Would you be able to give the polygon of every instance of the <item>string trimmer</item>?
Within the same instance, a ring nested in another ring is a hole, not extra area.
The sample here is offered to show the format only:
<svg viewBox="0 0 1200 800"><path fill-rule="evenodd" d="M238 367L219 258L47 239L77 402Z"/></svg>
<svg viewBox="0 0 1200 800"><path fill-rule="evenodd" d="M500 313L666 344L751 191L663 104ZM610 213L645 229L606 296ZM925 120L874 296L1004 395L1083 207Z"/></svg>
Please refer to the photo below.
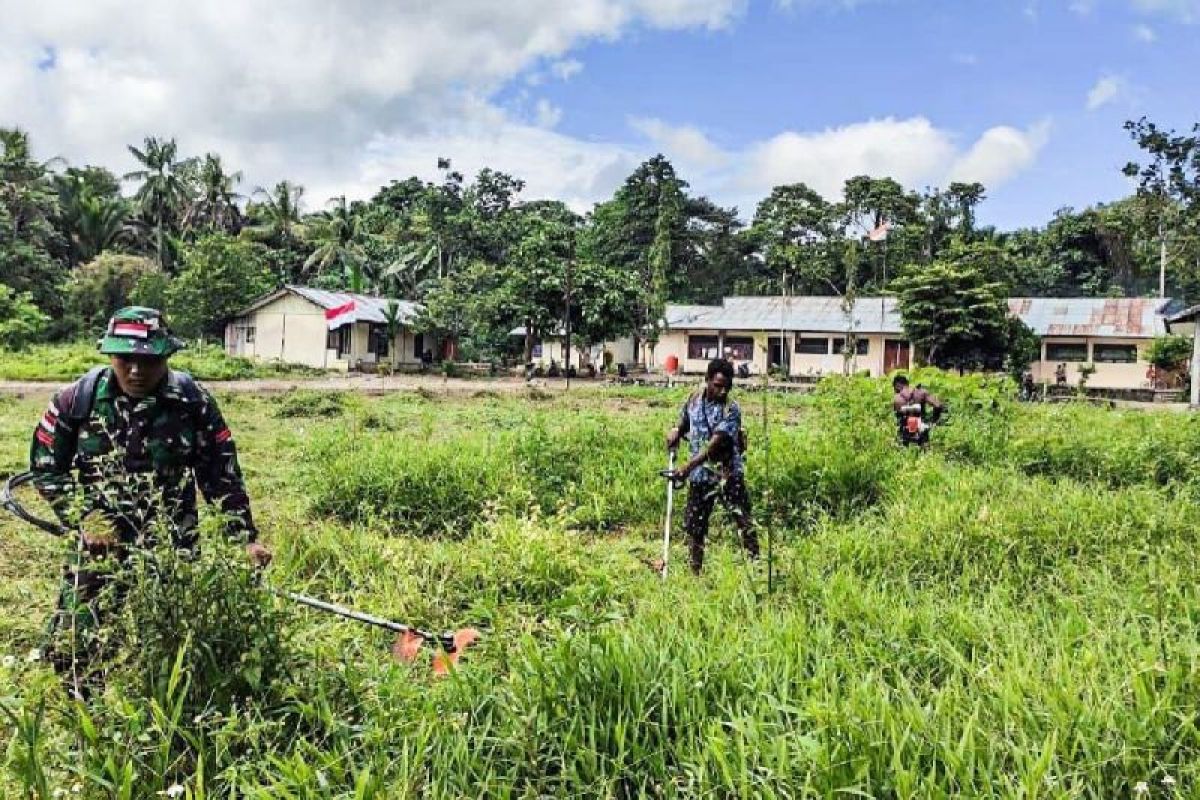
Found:
<svg viewBox="0 0 1200 800"><path fill-rule="evenodd" d="M669 556L670 536L672 524L673 501L674 489L683 487L684 481L675 474L676 448L671 448L669 452L668 469L659 472L660 477L667 479L667 498L663 537L663 551L659 571L663 579L667 579Z"/></svg>
<svg viewBox="0 0 1200 800"><path fill-rule="evenodd" d="M479 633L474 627L439 633L433 633L417 627L369 614L292 591L266 587L272 594L296 603L341 617L388 630L397 634L391 649L393 656L400 661L411 663L418 658L423 644L428 641L439 649L433 654L432 669L435 675L446 675L458 661L462 651L479 639ZM27 511L16 499L14 493L19 487L32 481L35 476L31 471L11 475L0 490L0 506L24 522L56 536L83 536L81 531L56 522L40 518Z"/></svg>

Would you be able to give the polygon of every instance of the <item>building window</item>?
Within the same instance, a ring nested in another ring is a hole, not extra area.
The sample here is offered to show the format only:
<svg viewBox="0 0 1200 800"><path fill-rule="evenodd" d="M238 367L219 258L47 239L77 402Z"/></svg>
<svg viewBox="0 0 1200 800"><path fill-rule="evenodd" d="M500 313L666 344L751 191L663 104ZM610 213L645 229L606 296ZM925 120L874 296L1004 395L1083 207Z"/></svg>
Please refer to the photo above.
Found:
<svg viewBox="0 0 1200 800"><path fill-rule="evenodd" d="M709 360L717 358L718 352L718 336L688 336L688 359L707 359Z"/></svg>
<svg viewBox="0 0 1200 800"><path fill-rule="evenodd" d="M829 354L829 339L824 337L820 338L802 338L798 337L795 341L795 351L797 354L820 355L825 355Z"/></svg>
<svg viewBox="0 0 1200 800"><path fill-rule="evenodd" d="M855 355L864 356L869 353L869 341L865 338L855 338ZM846 347L846 338L834 338L832 350L834 354L843 355Z"/></svg>
<svg viewBox="0 0 1200 800"><path fill-rule="evenodd" d="M1063 342L1046 343L1046 360L1050 362L1087 362L1087 343Z"/></svg>
<svg viewBox="0 0 1200 800"><path fill-rule="evenodd" d="M254 343L256 330L254 326L249 326L244 329L244 340L247 344Z"/></svg>
<svg viewBox="0 0 1200 800"><path fill-rule="evenodd" d="M1136 363L1138 359L1137 345L1132 344L1093 343L1093 361L1100 363Z"/></svg>
<svg viewBox="0 0 1200 800"><path fill-rule="evenodd" d="M336 358L341 359L350 351L351 329L350 325L344 325L328 332L327 339L327 349L336 351Z"/></svg>
<svg viewBox="0 0 1200 800"><path fill-rule="evenodd" d="M748 361L753 360L754 352L754 339L751 337L730 337L726 336L724 340L724 357L731 360Z"/></svg>

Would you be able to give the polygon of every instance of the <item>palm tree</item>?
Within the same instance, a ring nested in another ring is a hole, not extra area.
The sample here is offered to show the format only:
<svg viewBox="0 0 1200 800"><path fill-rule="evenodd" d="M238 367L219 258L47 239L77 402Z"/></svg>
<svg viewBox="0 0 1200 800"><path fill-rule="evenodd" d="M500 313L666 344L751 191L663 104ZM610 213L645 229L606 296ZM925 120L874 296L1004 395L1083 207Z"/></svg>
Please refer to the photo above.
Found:
<svg viewBox="0 0 1200 800"><path fill-rule="evenodd" d="M88 261L113 244L121 234L126 231L130 210L128 202L120 197L96 192L82 175L69 173L56 176L55 180L62 222L70 241L71 259L76 264Z"/></svg>
<svg viewBox="0 0 1200 800"><path fill-rule="evenodd" d="M331 199L332 210L320 213L311 225L308 232L310 240L316 248L304 263L305 270L315 269L318 274L326 273L332 269L340 271L353 292L362 292L369 277L366 273L367 256L362 243L369 236L363 230L358 217L351 210L344 195Z"/></svg>
<svg viewBox="0 0 1200 800"><path fill-rule="evenodd" d="M184 229L194 230L204 228L236 234L242 225L242 215L235 201L240 197L233 189L242 180L241 172L226 173L219 154L208 153L199 165L198 172L195 177L196 195L190 204L184 218Z"/></svg>
<svg viewBox="0 0 1200 800"><path fill-rule="evenodd" d="M190 162L176 160L177 146L174 139L161 140L156 137L146 137L142 150L131 145L127 148L143 168L126 174L123 178L142 182L135 196L136 201L142 214L150 223L154 232L156 256L160 269L167 270L169 232L176 227L175 217L185 205L188 195L188 188L178 173Z"/></svg>
<svg viewBox="0 0 1200 800"><path fill-rule="evenodd" d="M300 206L304 191L304 187L285 180L277 183L271 192L259 186L254 193L254 197L263 197L262 201L254 205L254 210L259 221L253 228L255 232L286 244L295 241L302 229Z"/></svg>
<svg viewBox="0 0 1200 800"><path fill-rule="evenodd" d="M11 215L15 231L19 233L25 226L47 224L54 204L50 184L47 178L48 164L37 162L32 158L28 136L24 131L16 128L0 128L0 202Z"/></svg>
<svg viewBox="0 0 1200 800"><path fill-rule="evenodd" d="M72 229L71 236L75 251L81 263L88 261L104 250L109 248L126 229L126 224L129 214L129 207L123 198L108 198L93 195L90 191L86 191L78 198L74 218L71 223Z"/></svg>

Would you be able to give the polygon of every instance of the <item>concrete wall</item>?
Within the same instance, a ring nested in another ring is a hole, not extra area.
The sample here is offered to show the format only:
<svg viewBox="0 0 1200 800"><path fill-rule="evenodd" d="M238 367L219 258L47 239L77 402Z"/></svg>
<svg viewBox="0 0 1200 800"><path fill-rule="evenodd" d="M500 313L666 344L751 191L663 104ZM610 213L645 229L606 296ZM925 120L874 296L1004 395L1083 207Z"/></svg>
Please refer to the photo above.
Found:
<svg viewBox="0 0 1200 800"><path fill-rule="evenodd" d="M1055 383L1055 372L1059 363L1065 363L1068 383L1073 386L1077 385L1080 378L1080 368L1089 365L1094 365L1096 370L1087 380L1088 387L1107 388L1142 388L1151 386L1147 374L1150 365L1145 359L1150 339L1115 338L1045 337L1042 342L1041 359L1030 366L1035 382ZM1128 344L1137 346L1138 360L1134 363L1099 363L1095 361L1097 344ZM1085 345L1088 359L1081 362L1065 362L1047 358L1048 345L1058 342Z"/></svg>
<svg viewBox="0 0 1200 800"><path fill-rule="evenodd" d="M563 338L549 337L542 340L540 354L531 356L531 362L544 368L549 368L552 359L561 367L565 367L566 361L566 355ZM603 352L606 346L602 344L586 348L577 344L571 350L571 365L579 369L588 364L595 364L598 370L602 367ZM538 352L535 344L534 353Z"/></svg>
<svg viewBox="0 0 1200 800"><path fill-rule="evenodd" d="M752 374L760 375L767 371L770 339L779 339L778 331L745 332L741 331L727 332L700 329L692 331L673 331L663 334L656 348L650 365L652 369L663 370L669 356L674 355L679 359L681 372L691 374L702 374L707 368L709 358L688 358L688 337L693 336L718 337L719 345L727 337L750 338L754 339L753 356L749 361ZM789 375L795 376L833 374L842 374L845 367L845 360L841 353L832 352L832 339L845 337L840 333L799 332L802 338L825 338L827 342L825 355L794 353L796 331L785 331L784 342L790 361ZM899 339L899 336L878 334L860 334L857 339L868 341L868 354L851 356L850 372L866 370L877 377L883 373L885 339ZM742 360L734 360L735 366L742 364Z"/></svg>
<svg viewBox="0 0 1200 800"><path fill-rule="evenodd" d="M287 294L245 316L234 319L227 324L225 334L226 352L260 360L281 360L285 362L346 371L355 367L359 362L374 363L377 355L368 352L368 323L359 322L352 325L350 351L340 360L335 349L326 349L328 330L323 308L296 295ZM414 356L414 333L402 327L391 344L388 358L394 365L419 363L419 358ZM246 329L254 328L254 342L245 341Z"/></svg>
<svg viewBox="0 0 1200 800"><path fill-rule="evenodd" d="M226 326L226 350L230 353L260 360L274 359L316 367L326 366L324 309L296 295L286 294L244 317L236 318ZM252 326L254 330L254 342L245 342L245 330Z"/></svg>

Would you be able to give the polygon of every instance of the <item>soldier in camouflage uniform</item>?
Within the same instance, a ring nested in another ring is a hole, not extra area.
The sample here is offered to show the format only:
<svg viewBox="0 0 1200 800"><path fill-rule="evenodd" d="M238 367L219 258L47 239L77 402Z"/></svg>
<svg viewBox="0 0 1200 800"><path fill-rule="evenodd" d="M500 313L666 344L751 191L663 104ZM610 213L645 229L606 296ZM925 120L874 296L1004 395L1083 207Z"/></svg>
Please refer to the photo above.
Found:
<svg viewBox="0 0 1200 800"><path fill-rule="evenodd" d="M113 315L99 351L110 356L110 367L97 368L56 394L34 432L30 460L39 490L63 520L85 518L79 549L68 566L54 627L61 630L68 621L75 638L69 654L52 647L56 667L77 670L92 650L99 622L96 600L112 572L100 562L121 563L131 545L152 545L155 531L167 531L178 548L194 547L197 536L196 487L226 515L228 533L245 541L249 557L260 566L270 562L270 551L258 542L232 435L212 397L186 374L168 369L167 358L182 347L182 342L171 334L160 311L132 306Z"/></svg>

